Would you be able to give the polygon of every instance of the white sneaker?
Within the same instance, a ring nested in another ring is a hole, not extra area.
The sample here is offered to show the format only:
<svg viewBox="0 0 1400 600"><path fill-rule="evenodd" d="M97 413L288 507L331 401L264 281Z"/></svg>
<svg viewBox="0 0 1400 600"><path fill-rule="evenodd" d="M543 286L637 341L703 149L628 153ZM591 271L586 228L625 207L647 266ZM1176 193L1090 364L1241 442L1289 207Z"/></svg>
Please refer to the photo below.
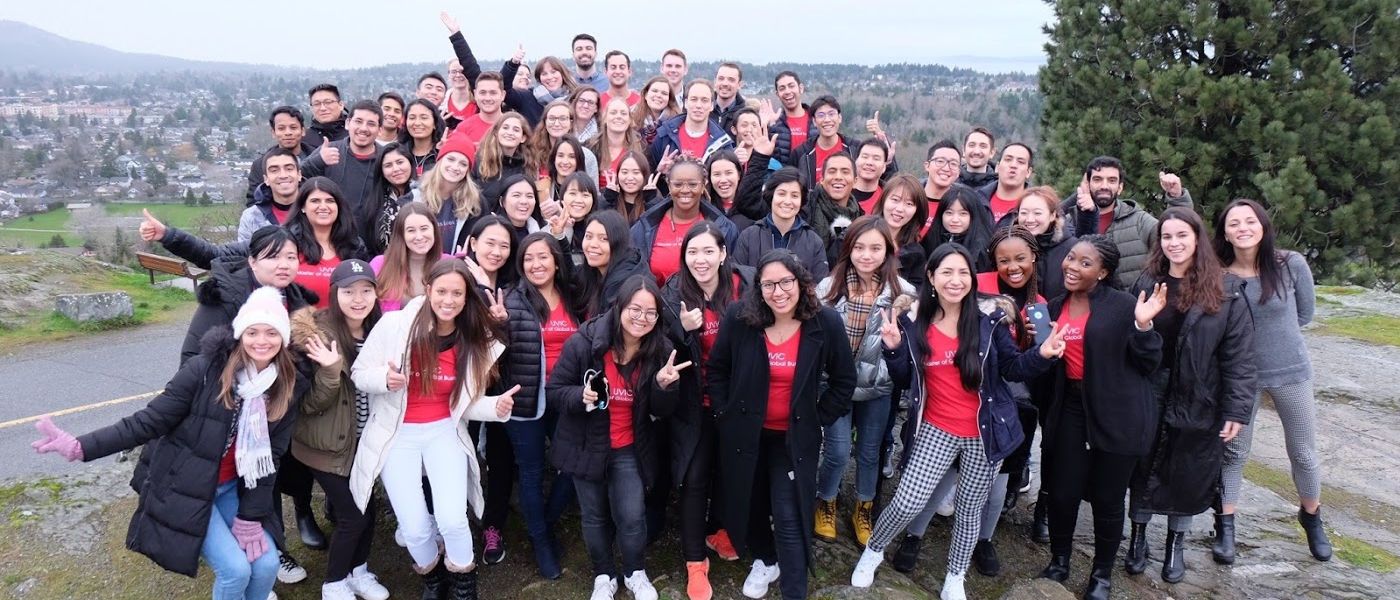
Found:
<svg viewBox="0 0 1400 600"><path fill-rule="evenodd" d="M353 595L366 600L387 600L390 596L390 592L381 584L377 580L377 576L367 570L367 564L355 568L344 581Z"/></svg>
<svg viewBox="0 0 1400 600"><path fill-rule="evenodd" d="M743 586L743 594L747 597L757 599L763 598L766 594L771 583L778 580L780 576L780 567L776 564L769 566L759 560L755 560Z"/></svg>
<svg viewBox="0 0 1400 600"><path fill-rule="evenodd" d="M617 581L608 575L598 575L594 581L593 591L590 600L613 600L618 587Z"/></svg>
<svg viewBox="0 0 1400 600"><path fill-rule="evenodd" d="M658 594L644 570L637 570L625 578L624 582L626 586L636 600L658 600Z"/></svg>
<svg viewBox="0 0 1400 600"><path fill-rule="evenodd" d="M291 555L286 553L280 553L279 558L279 568L277 576L278 581L285 584L292 584L300 582L307 578L307 573Z"/></svg>
<svg viewBox="0 0 1400 600"><path fill-rule="evenodd" d="M863 552L851 576L851 586L859 588L867 588L872 585L875 572L883 561L884 557L883 553L874 551L867 547Z"/></svg>
<svg viewBox="0 0 1400 600"><path fill-rule="evenodd" d="M955 484L945 497L941 501L936 510L937 514L946 517L950 517L954 515L956 506L955 504L956 498L956 486Z"/></svg>
<svg viewBox="0 0 1400 600"><path fill-rule="evenodd" d="M943 587L940 596L941 600L966 600L967 598L964 588L965 573L961 573L955 574L950 572L946 574Z"/></svg>
<svg viewBox="0 0 1400 600"><path fill-rule="evenodd" d="M267 595L267 600L278 600L278 597L275 591L270 591L268 597Z"/></svg>
<svg viewBox="0 0 1400 600"><path fill-rule="evenodd" d="M347 579L331 583L324 583L321 588L321 600L355 600L355 595L351 589Z"/></svg>

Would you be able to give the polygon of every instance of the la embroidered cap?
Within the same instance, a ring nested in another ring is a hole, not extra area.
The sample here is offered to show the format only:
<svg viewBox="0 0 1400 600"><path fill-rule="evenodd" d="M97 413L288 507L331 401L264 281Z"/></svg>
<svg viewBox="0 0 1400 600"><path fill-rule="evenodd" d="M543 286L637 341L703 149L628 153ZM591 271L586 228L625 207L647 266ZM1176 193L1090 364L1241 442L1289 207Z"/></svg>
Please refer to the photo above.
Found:
<svg viewBox="0 0 1400 600"><path fill-rule="evenodd" d="M358 281L368 281L372 283L376 282L375 273L369 264L364 261L356 259L349 259L339 264L331 274L331 286L337 288L343 288Z"/></svg>

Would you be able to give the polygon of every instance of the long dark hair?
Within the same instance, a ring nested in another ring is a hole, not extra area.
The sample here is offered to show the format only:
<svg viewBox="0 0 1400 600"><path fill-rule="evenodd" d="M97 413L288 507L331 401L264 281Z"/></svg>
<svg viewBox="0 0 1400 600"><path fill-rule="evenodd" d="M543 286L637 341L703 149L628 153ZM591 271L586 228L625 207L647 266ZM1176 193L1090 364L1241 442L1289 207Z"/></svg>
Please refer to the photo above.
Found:
<svg viewBox="0 0 1400 600"><path fill-rule="evenodd" d="M510 247L504 262L496 274L496 283L498 288L505 288L514 283L519 273L516 269L515 258L518 249L515 230L510 221L503 216L496 214L488 214L475 221L471 229L469 237L473 242L469 245L469 255L473 260L477 260L477 252L475 247L481 235L490 227L500 225L506 232Z"/></svg>
<svg viewBox="0 0 1400 600"><path fill-rule="evenodd" d="M945 260L953 256L959 256L968 263L969 271L969 290L960 303L960 311L957 325L958 339L954 362L965 390L974 391L979 389L983 376L980 356L980 323L981 315L978 305L977 279L972 254L963 246L956 243L944 243L935 248L929 258L926 268L926 280L920 291L914 334L910 341L917 346L923 356L927 357L931 351L927 338L927 332L935 320L943 315L943 309L936 295L934 284L934 273Z"/></svg>
<svg viewBox="0 0 1400 600"><path fill-rule="evenodd" d="M455 330L451 335L456 356L456 381L451 396L449 406L455 409L460 399L464 378L470 376L477 387L468 391L472 399L478 397L488 388L494 369L494 361L491 355L491 342L506 339L503 324L491 316L488 307L465 264L459 260L442 260L434 266L425 285L430 290L434 282L441 277L456 274L462 278L466 287L464 307L454 320ZM410 386L417 386L420 393L431 396L437 372L440 338L437 332L437 318L430 305L431 291L429 291L417 314L413 318L408 339L410 365L404 367L408 372Z"/></svg>
<svg viewBox="0 0 1400 600"><path fill-rule="evenodd" d="M1221 209L1214 220L1214 236L1212 240L1215 252L1223 266L1231 265L1238 259L1233 245L1227 241L1225 235L1226 219L1229 212L1236 207L1244 206L1250 208L1254 213L1261 226L1262 236L1259 242L1254 266L1257 271L1261 288L1260 304L1266 304L1271 297L1282 298L1286 287L1282 271L1286 263L1287 253L1278 250L1276 244L1276 232L1266 209L1256 200L1241 198L1232 201Z"/></svg>
<svg viewBox="0 0 1400 600"><path fill-rule="evenodd" d="M622 357L624 350L624 333L622 324L626 307L638 292L645 292L653 297L657 312L658 318L651 331L641 338L637 352L628 363L624 372L624 376L634 391L639 389L638 382L639 376L649 376L661 370L668 357L665 330L667 318L660 292L652 276L648 273L633 275L623 282L613 306L608 311L612 319L609 348L613 353L615 359Z"/></svg>
<svg viewBox="0 0 1400 600"><path fill-rule="evenodd" d="M430 153L436 152L437 145L441 140L446 130L446 123L441 115L437 106L431 101L424 98L419 98L408 103L404 108L397 142L403 145L412 163L413 138L409 135L407 128L407 121L409 110L416 105L421 105L429 111L433 119L433 129L430 135L432 143Z"/></svg>
<svg viewBox="0 0 1400 600"><path fill-rule="evenodd" d="M884 185L884 190L879 199L872 208L872 215L883 217L883 212L886 201L890 194L896 189L903 189L915 206L915 211L910 220L894 233L895 240L900 247L918 244L921 231L929 213L929 202L921 184L915 176L905 173L893 175Z"/></svg>
<svg viewBox="0 0 1400 600"><path fill-rule="evenodd" d="M329 290L329 296L327 308L316 313L314 318L319 328L328 333L329 337L336 342L344 356L345 364L353 364L358 353L356 340L351 332L344 313L340 307L338 297L339 285L332 285ZM363 332L366 337L381 318L383 313L377 296L370 312L363 321Z"/></svg>
<svg viewBox="0 0 1400 600"><path fill-rule="evenodd" d="M877 232L885 244L885 257L877 271L881 285L888 289L892 299L900 294L899 260L897 254L897 246L891 230L882 218L875 215L865 215L856 219L849 227L842 243L840 253L829 277L831 281L826 294L822 299L828 306L834 306L842 299L846 297L849 291L847 283L848 276L854 269L850 257L858 238L871 231Z"/></svg>
<svg viewBox="0 0 1400 600"><path fill-rule="evenodd" d="M1153 280L1161 282L1169 275L1170 264L1162 248L1161 237L1164 224L1171 220L1178 220L1187 224L1193 231L1196 238L1196 245L1191 264L1182 282L1176 305L1179 311L1184 312L1197 305L1207 314L1216 314L1224 301L1223 278L1224 272L1219 259L1209 246L1204 223L1194 211L1185 207L1172 207L1163 212L1154 230L1155 240L1148 258L1146 271Z"/></svg>
<svg viewBox="0 0 1400 600"><path fill-rule="evenodd" d="M387 143L381 147L373 162L372 171L373 181L371 185L371 193L366 200L375 203L375 207L389 197L389 193L393 191L396 197L407 193L411 187L411 182L416 176L416 170L413 166L413 159L411 151L411 144L406 146L397 141ZM410 165L410 176L409 181L405 182L402 193L395 189L383 174L383 166L387 156L392 153L398 154L408 160Z"/></svg>
<svg viewBox="0 0 1400 600"><path fill-rule="evenodd" d="M974 272L978 269L976 259L985 255L994 225L991 221L991 214L982 204L981 199L975 191L965 185L953 184L940 200L933 215L934 219L925 244L934 246L950 242L958 243L974 257L972 265ZM944 228L942 216L955 204L962 206L970 214L970 221L967 231L962 234L952 234Z"/></svg>
<svg viewBox="0 0 1400 600"><path fill-rule="evenodd" d="M575 173L586 173L586 161L583 147L572 134L565 134L554 146L546 162L549 180L552 185L558 185L562 183L558 180L559 176L555 163L559 147L567 145L573 150L575 158Z"/></svg>
<svg viewBox="0 0 1400 600"><path fill-rule="evenodd" d="M717 286L709 301L705 300L704 291L685 264L685 257L692 240L702 235L710 235L721 251L728 252L724 235L714 223L702 220L693 225L683 239L681 247L681 268L678 272L680 297L690 307L708 307L718 314L722 314L733 298L734 292L734 278L729 255L716 268Z"/></svg>
<svg viewBox="0 0 1400 600"><path fill-rule="evenodd" d="M630 238L628 225L621 213L614 211L595 211L585 222L585 232L588 225L596 222L604 227L610 249L609 266L610 271L615 265L616 261L620 260L630 247ZM586 260L581 266L577 291L584 300L588 315L597 315L602 309L602 295L605 275L602 271L587 264Z"/></svg>
<svg viewBox="0 0 1400 600"><path fill-rule="evenodd" d="M805 321L815 317L820 313L822 306L815 293L813 278L810 272L790 249L774 249L763 255L756 266L755 282L750 286L750 291L745 297L738 317L749 326L758 329L766 328L774 324L777 319L763 297L761 279L764 267L776 263L782 265L796 278L797 288L793 293L797 296L794 318L799 321Z"/></svg>
<svg viewBox="0 0 1400 600"><path fill-rule="evenodd" d="M359 240L359 233L356 229L353 208L345 202L344 197L339 185L329 178L322 176L313 177L302 183L296 199L287 217L287 228L294 238L304 262L311 264L319 264L322 258L322 250L311 225L304 212L305 203L313 191L321 191L330 195L338 208L336 218L331 227L330 241L335 248L338 259L354 258Z"/></svg>
<svg viewBox="0 0 1400 600"><path fill-rule="evenodd" d="M617 169L613 170L612 177L618 182L617 201L615 207L616 211L624 217L627 223L635 223L646 210L646 184L651 174L651 170L648 159L641 153L635 150L626 150L617 163ZM622 191L619 174L622 164L631 159L638 167L640 171L641 186L632 202L627 202L627 192Z"/></svg>
<svg viewBox="0 0 1400 600"><path fill-rule="evenodd" d="M710 174L715 163L723 161L729 162L734 165L741 178L745 166L731 149L722 149L711 154L706 160L703 166L704 187L711 202L723 211L724 207L719 206L720 194L715 190ZM737 200L738 186L736 181L731 201Z"/></svg>
<svg viewBox="0 0 1400 600"><path fill-rule="evenodd" d="M528 248L533 244L543 242L554 260L556 267L556 271L553 277L553 285L566 309L577 323L582 321L583 311L577 295L572 292L571 262L563 252L558 241L547 231L541 230L530 234L521 241L516 257L516 267L521 276L518 286L532 310L542 323L548 319L551 311L548 303L538 289L525 278L524 257Z"/></svg>

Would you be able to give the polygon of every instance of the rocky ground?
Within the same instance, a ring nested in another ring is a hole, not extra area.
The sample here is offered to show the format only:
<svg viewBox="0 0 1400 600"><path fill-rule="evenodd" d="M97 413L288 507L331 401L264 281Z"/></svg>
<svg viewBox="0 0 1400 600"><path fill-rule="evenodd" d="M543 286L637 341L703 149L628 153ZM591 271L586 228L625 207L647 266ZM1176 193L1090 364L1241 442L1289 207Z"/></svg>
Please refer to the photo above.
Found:
<svg viewBox="0 0 1400 600"><path fill-rule="evenodd" d="M1158 519L1150 530L1153 564L1146 574L1131 577L1115 572L1114 598L1213 598L1236 599L1307 598L1400 598L1400 536L1400 389L1392 383L1400 368L1400 347L1361 341L1335 333L1336 319L1362 315L1400 317L1400 300L1391 295L1347 289L1323 294L1318 325L1307 332L1317 375L1319 452L1323 458L1325 515L1338 552L1330 563L1318 563L1309 556L1296 520L1296 507L1279 420L1267 402L1261 408L1239 516L1240 557L1232 567L1212 563L1209 515L1198 516L1187 541L1187 580L1174 586L1163 583L1158 574L1166 525ZM207 569L197 581L169 574L121 547L135 498L126 483L131 464L103 460L74 475L0 485L0 596L31 600L67 598L196 598L206 595L210 579ZM1026 534L1030 511L1025 500L1003 518L996 539L1005 570L997 579L970 573L967 586L973 598L1075 598L1086 582L1091 546L1087 507L1082 513L1069 589L1033 579L1048 559L1047 548L1030 542ZM925 542L919 569L911 578L882 567L872 590L854 590L845 585L859 553L842 518L842 543L817 543L812 598L908 599L938 597L951 525L937 521ZM482 568L483 598L586 598L591 580L575 517L567 520L561 536L568 547L565 576L554 582L537 581L518 518L508 533L509 550L504 564ZM649 554L649 572L665 598L684 599L685 576L674 525ZM398 598L417 597L404 552L392 544L391 524L383 522L371 565ZM715 563L716 598L738 598L748 563ZM276 588L281 598L293 600L319 598L319 584L311 581ZM291 542L291 549L313 575L323 571L324 555ZM849 515L849 499L843 499L842 515Z"/></svg>

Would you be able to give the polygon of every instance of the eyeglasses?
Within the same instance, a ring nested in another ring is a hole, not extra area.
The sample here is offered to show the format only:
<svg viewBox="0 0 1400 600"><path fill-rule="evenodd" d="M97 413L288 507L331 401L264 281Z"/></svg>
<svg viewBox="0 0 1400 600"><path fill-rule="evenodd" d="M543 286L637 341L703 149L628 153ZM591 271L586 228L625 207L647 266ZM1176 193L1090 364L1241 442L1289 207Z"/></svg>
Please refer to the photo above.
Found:
<svg viewBox="0 0 1400 600"><path fill-rule="evenodd" d="M683 188L687 189L694 188L698 188L702 186L702 182L698 180L673 180L669 182L670 187L675 188Z"/></svg>
<svg viewBox="0 0 1400 600"><path fill-rule="evenodd" d="M329 107L339 103L339 100L323 100L310 103L313 108L318 108Z"/></svg>
<svg viewBox="0 0 1400 600"><path fill-rule="evenodd" d="M796 277L788 277L775 282L771 281L764 281L760 282L760 288L763 293L770 294L777 288L785 292L791 292L795 287L796 281Z"/></svg>
<svg viewBox="0 0 1400 600"><path fill-rule="evenodd" d="M647 323L653 323L657 321L659 317L659 313L655 310L647 310L637 306L633 305L626 308L627 315L631 318L637 321L641 321Z"/></svg>
<svg viewBox="0 0 1400 600"><path fill-rule="evenodd" d="M840 116L840 113L836 111L822 111L814 114L814 119L834 119Z"/></svg>
<svg viewBox="0 0 1400 600"><path fill-rule="evenodd" d="M449 74L458 75L464 74L464 70L462 69L449 69Z"/></svg>
<svg viewBox="0 0 1400 600"><path fill-rule="evenodd" d="M930 165L937 169L959 166L960 162L955 159L935 158L928 161Z"/></svg>
<svg viewBox="0 0 1400 600"><path fill-rule="evenodd" d="M562 116L551 116L546 118L546 122L551 123L568 123L573 119L569 116L566 115Z"/></svg>

